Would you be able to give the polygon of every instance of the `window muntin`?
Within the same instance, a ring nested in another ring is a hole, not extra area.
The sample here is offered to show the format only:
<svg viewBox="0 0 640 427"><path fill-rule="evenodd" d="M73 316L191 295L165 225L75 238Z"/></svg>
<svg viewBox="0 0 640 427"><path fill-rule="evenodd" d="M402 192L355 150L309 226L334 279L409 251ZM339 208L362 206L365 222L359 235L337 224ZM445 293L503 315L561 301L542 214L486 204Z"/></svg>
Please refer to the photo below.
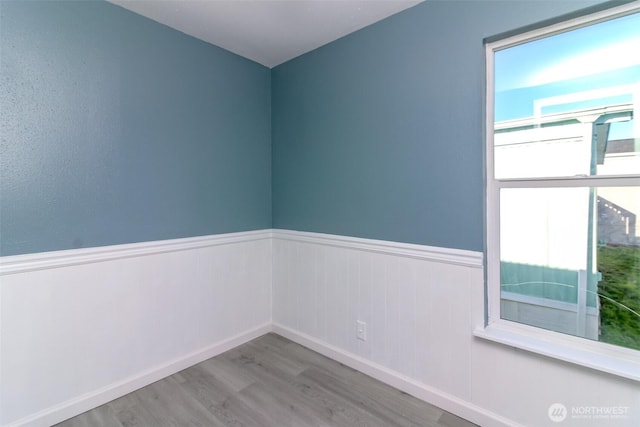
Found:
<svg viewBox="0 0 640 427"><path fill-rule="evenodd" d="M489 323L508 321L605 342L633 349L640 349L640 233L635 217L640 214L640 67L640 14L637 6L626 10L624 16L613 16L572 28L538 31L534 34L488 45L489 103L487 176Z"/></svg>

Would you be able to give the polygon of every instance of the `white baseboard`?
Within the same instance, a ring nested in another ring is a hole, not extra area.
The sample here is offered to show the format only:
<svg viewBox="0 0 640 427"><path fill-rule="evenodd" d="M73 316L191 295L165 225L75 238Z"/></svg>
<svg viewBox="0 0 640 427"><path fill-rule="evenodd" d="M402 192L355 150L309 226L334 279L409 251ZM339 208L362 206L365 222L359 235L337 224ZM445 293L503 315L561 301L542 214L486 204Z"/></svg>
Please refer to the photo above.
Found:
<svg viewBox="0 0 640 427"><path fill-rule="evenodd" d="M267 323L199 350L175 359L161 365L153 367L123 380L54 406L9 424L5 427L46 427L60 422L118 398L208 359L272 331L271 323Z"/></svg>
<svg viewBox="0 0 640 427"><path fill-rule="evenodd" d="M419 382L402 374L331 345L308 335L278 324L273 324L273 332L311 349L323 355L346 365L418 398L481 426L488 427L515 427L520 426L513 421L466 401Z"/></svg>

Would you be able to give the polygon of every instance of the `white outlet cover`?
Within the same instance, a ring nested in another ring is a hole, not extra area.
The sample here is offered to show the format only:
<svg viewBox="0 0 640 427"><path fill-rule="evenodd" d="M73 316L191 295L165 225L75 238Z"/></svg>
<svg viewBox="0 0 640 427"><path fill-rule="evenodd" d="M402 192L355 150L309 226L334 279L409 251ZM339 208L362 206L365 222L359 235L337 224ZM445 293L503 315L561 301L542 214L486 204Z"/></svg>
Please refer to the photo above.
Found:
<svg viewBox="0 0 640 427"><path fill-rule="evenodd" d="M356 338L362 340L362 341L366 341L366 323L362 321L357 321L356 324Z"/></svg>

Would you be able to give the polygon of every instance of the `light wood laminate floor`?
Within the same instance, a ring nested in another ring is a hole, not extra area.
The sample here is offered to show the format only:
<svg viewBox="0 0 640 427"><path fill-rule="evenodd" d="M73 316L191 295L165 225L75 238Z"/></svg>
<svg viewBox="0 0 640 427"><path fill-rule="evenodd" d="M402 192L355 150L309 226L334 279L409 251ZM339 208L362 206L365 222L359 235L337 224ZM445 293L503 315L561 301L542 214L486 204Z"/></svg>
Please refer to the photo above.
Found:
<svg viewBox="0 0 640 427"><path fill-rule="evenodd" d="M172 426L233 426L282 427L331 426L385 426L473 427L473 424L275 334L267 334L252 341L62 423L58 427L118 427L141 426L157 427Z"/></svg>

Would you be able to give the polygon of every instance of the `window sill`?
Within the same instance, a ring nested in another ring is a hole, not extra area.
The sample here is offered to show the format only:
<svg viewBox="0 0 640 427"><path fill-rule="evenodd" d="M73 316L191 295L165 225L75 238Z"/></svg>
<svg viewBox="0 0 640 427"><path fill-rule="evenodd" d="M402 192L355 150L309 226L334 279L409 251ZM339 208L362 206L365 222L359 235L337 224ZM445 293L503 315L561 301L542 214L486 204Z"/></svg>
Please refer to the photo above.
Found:
<svg viewBox="0 0 640 427"><path fill-rule="evenodd" d="M474 330L474 336L506 345L592 369L640 382L640 352L634 350L563 334L502 320L490 324L486 327Z"/></svg>

